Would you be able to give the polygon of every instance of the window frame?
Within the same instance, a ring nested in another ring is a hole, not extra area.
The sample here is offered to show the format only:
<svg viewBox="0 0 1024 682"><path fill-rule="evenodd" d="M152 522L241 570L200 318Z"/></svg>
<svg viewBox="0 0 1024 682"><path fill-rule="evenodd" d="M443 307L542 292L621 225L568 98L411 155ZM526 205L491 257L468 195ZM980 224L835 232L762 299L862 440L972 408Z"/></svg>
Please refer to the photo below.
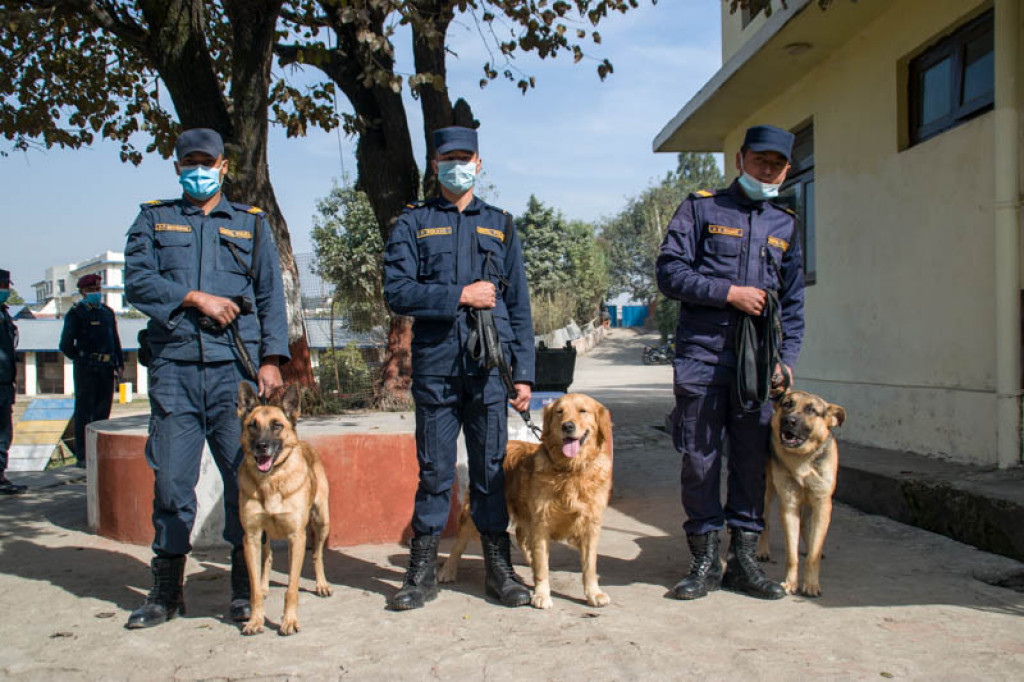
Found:
<svg viewBox="0 0 1024 682"><path fill-rule="evenodd" d="M922 53L910 60L907 67L909 146L917 145L992 109L994 105L994 77L992 89L967 102L961 103L968 45L988 35L994 44L994 11L990 9L927 48ZM952 58L949 111L943 116L927 124L920 124L921 104L923 100L923 77L928 70L948 58Z"/></svg>

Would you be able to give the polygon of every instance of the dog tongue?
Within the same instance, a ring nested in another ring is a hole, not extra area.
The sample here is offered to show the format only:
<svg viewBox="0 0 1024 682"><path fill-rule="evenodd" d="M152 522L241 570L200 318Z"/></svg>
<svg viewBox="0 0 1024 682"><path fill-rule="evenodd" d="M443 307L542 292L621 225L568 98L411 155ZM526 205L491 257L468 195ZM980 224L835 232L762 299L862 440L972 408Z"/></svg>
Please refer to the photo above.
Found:
<svg viewBox="0 0 1024 682"><path fill-rule="evenodd" d="M262 457L258 456L256 459L257 466L259 471L264 472L268 471L271 467L273 459L271 456Z"/></svg>
<svg viewBox="0 0 1024 682"><path fill-rule="evenodd" d="M580 447L580 440L576 439L564 438L562 448L563 455L569 458L573 458L578 454Z"/></svg>

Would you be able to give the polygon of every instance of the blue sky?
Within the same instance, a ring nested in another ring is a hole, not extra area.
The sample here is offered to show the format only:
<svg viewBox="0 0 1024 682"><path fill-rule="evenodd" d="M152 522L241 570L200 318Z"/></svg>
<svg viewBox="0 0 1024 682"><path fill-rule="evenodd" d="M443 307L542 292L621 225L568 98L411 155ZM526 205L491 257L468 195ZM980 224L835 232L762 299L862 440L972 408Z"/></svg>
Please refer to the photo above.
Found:
<svg viewBox="0 0 1024 682"><path fill-rule="evenodd" d="M519 54L515 66L537 78L537 87L524 96L511 84L499 79L480 90L481 65L489 58L472 22L458 21L450 30L449 88L452 98L466 97L482 125L479 132L486 182L497 189L487 200L518 214L532 193L572 219L595 220L620 211L626 200L675 167L674 155L651 152L652 138L721 65L720 0L662 0L622 15L614 15L599 27L603 44L589 47L588 54L611 59L616 71L602 83L596 75L597 60L587 59L574 65L570 54L550 61ZM124 236L143 201L180 195L171 162L154 155L137 167L120 163L116 145L100 143L88 149L36 151L0 158L0 177L6 214L0 267L11 270L15 288L30 302L35 296L30 284L42 279L46 266L84 260L105 250L123 250ZM326 195L343 170L354 175L354 139L339 134L317 131L305 138L288 140L279 128L271 132L269 155L271 178L289 226L295 252L312 251L309 233L317 199ZM418 163L423 159L422 123L417 102L406 98ZM412 72L409 42L401 35L396 41L399 71Z"/></svg>

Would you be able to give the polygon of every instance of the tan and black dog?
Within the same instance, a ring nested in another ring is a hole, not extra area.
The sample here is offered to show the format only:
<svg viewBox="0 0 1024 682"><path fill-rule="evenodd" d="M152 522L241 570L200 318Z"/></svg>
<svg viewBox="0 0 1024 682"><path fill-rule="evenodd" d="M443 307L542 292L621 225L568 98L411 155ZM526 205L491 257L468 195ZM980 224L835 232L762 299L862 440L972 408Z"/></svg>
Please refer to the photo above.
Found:
<svg viewBox="0 0 1024 682"><path fill-rule="evenodd" d="M832 430L842 425L847 417L843 407L829 403L819 396L803 391L789 391L776 400L771 426L770 458L766 469L765 528L759 540L757 557L766 561L770 556L767 516L776 493L780 500L781 523L786 543L786 576L782 585L790 595L798 591L798 550L800 536L804 537L807 549L803 580L799 584L799 592L812 597L820 595L820 566L823 545L831 519L832 499L836 484L838 464L838 449Z"/></svg>
<svg viewBox="0 0 1024 682"><path fill-rule="evenodd" d="M574 393L562 396L545 407L541 443L508 441L504 466L506 477L506 499L518 544L533 572L535 585L531 605L541 609L552 608L548 568L550 541L564 541L580 551L584 594L589 605L600 607L610 603L610 597L599 588L596 564L602 517L611 492L612 464L610 454L612 427L610 413L601 403L583 394ZM461 514L459 536L447 560L437 575L439 582L452 582L456 578L459 560L470 539L477 534L469 513L469 505L465 504Z"/></svg>
<svg viewBox="0 0 1024 682"><path fill-rule="evenodd" d="M238 475L240 520L245 534L244 549L251 587L251 617L241 631L250 636L262 632L264 623L264 600L269 590L272 556L269 539L287 539L289 543L289 577L280 634L289 635L299 631L297 612L299 580L306 547L306 527L312 519L315 540L313 557L317 595L330 596L331 590L324 573L323 552L329 529L328 481L317 451L307 443L298 440L295 427L300 414L300 395L296 385L289 386L280 400L263 406L250 383L241 382L238 396L238 413L243 422L241 440L244 456ZM264 541L261 560L260 547L261 537Z"/></svg>

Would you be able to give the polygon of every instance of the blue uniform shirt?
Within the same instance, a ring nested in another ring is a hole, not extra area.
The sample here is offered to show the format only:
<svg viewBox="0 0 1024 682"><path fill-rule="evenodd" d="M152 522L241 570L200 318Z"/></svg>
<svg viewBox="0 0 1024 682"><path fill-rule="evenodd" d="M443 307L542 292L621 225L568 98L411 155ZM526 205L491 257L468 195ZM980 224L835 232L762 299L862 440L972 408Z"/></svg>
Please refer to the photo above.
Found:
<svg viewBox="0 0 1024 682"><path fill-rule="evenodd" d="M729 287L735 285L777 290L780 300L783 337L780 348L781 359L790 368L796 364L804 329L803 311L804 289L801 251L793 213L768 201L753 201L734 182L728 189L693 193L679 207L670 223L657 260L656 272L659 289L667 296L681 301L680 317L676 332L676 383L719 384L736 364L734 345L737 325L741 312L725 303ZM772 260L778 264L778 277L771 264Z"/></svg>
<svg viewBox="0 0 1024 682"><path fill-rule="evenodd" d="M239 332L254 359L275 356L289 357L286 308L277 250L270 228L261 209L230 202L223 198L208 216L185 198L146 203L128 233L126 249L126 295L129 302L151 318L148 327L154 356L172 360L215 362L237 359L228 331L208 332L198 327L199 312L194 308L182 308L184 297L193 290L224 297L245 296L254 301L254 313L240 316L237 321Z"/></svg>
<svg viewBox="0 0 1024 682"><path fill-rule="evenodd" d="M18 333L16 325L11 317L5 304L0 304L0 405L14 402L16 378L16 353Z"/></svg>
<svg viewBox="0 0 1024 682"><path fill-rule="evenodd" d="M108 306L102 304L94 306L80 302L72 307L66 315L59 347L62 353L75 362L82 362L87 365L123 367L122 350L118 333L115 314Z"/></svg>
<svg viewBox="0 0 1024 682"><path fill-rule="evenodd" d="M396 222L387 245L384 262L384 293L393 312L414 317L412 349L413 372L418 375L457 376L481 373L481 368L466 354L465 345L469 331L467 309L458 305L463 287L479 280L488 280L496 285L496 305L493 312L499 335L506 349L506 360L511 362L513 381L533 383L534 379L534 340L528 288L519 239L511 216L475 197L462 213L449 201L439 197L420 204L411 204Z"/></svg>

